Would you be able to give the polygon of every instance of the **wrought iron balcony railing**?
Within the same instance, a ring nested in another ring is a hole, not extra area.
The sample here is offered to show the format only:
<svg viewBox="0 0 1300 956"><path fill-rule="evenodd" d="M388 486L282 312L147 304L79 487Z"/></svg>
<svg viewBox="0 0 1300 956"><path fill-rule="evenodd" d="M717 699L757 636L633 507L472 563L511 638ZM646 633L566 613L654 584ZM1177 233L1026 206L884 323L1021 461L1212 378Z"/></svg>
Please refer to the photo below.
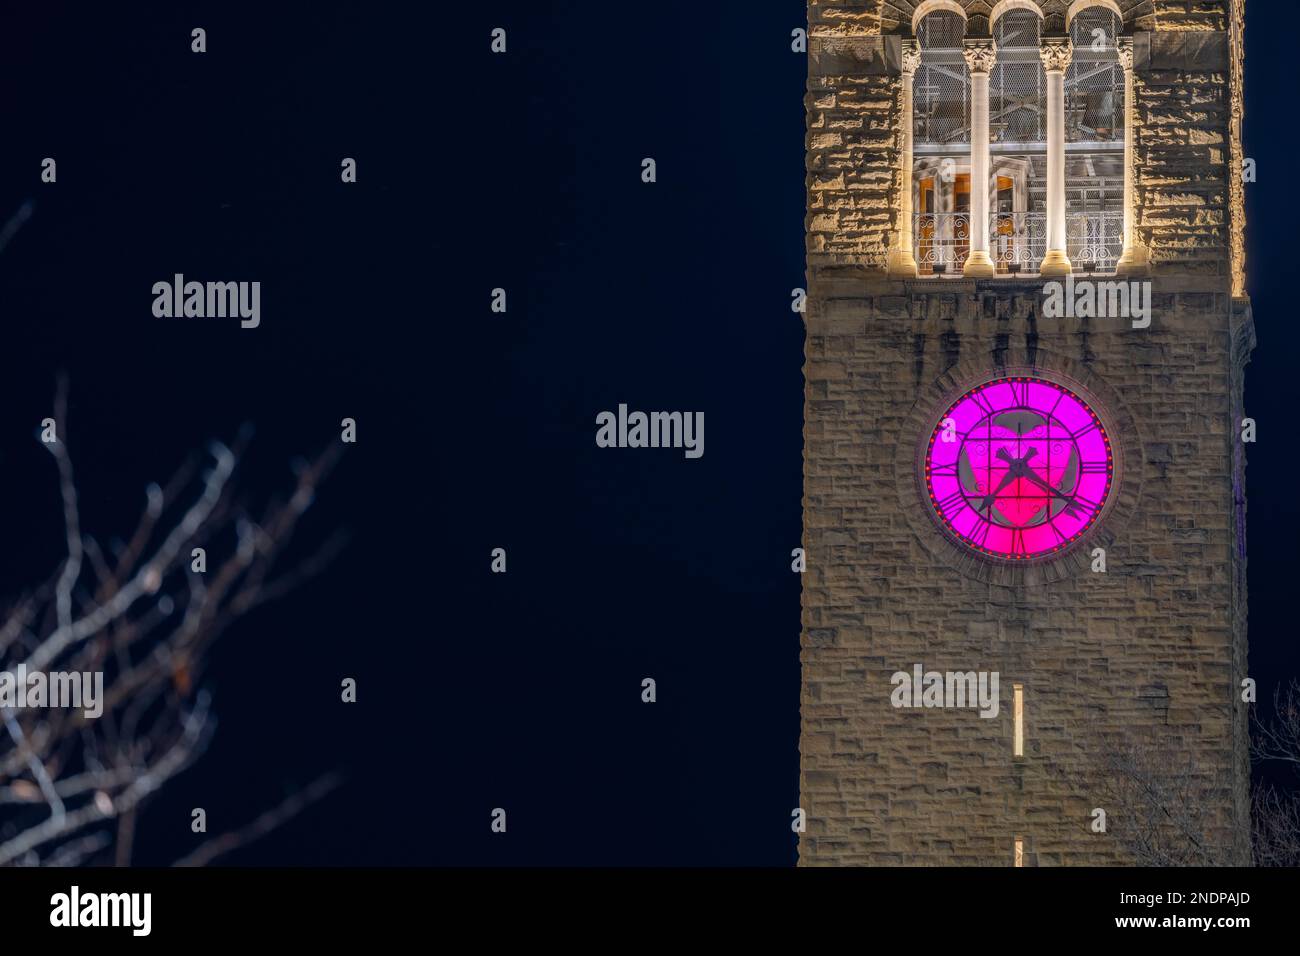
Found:
<svg viewBox="0 0 1300 956"><path fill-rule="evenodd" d="M990 213L989 222L989 252L999 275L1036 275L1047 248L1046 215L1040 212ZM922 213L914 217L914 253L921 276L960 275L970 251L970 217L968 213ZM1117 211L1070 212L1066 217L1067 252L1077 273L1112 273L1123 249L1123 214Z"/></svg>
<svg viewBox="0 0 1300 956"><path fill-rule="evenodd" d="M915 253L919 274L924 275L960 274L970 249L970 215L966 213L922 213L915 217L914 227Z"/></svg>
<svg viewBox="0 0 1300 956"><path fill-rule="evenodd" d="M1123 213L1118 211L1071 212L1067 217L1067 252L1077 271L1090 272L1112 273L1123 251Z"/></svg>
<svg viewBox="0 0 1300 956"><path fill-rule="evenodd" d="M995 213L991 215L990 253L999 274L1035 274L1046 251L1046 219L1044 213Z"/></svg>

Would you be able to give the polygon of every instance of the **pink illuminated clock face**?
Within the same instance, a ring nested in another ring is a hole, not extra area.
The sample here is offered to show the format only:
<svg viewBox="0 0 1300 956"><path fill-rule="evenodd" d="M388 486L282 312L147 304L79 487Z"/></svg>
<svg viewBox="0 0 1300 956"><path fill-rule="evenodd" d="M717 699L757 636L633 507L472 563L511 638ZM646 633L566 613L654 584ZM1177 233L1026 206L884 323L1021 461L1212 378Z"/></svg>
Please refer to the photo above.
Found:
<svg viewBox="0 0 1300 956"><path fill-rule="evenodd" d="M941 417L929 439L924 462L925 484L933 511L952 536L967 547L1000 559L1023 560L1046 556L1070 546L1096 522L1111 492L1114 464L1110 440L1100 419L1082 398L1060 384L1032 377L1011 377L987 382L959 397Z"/></svg>

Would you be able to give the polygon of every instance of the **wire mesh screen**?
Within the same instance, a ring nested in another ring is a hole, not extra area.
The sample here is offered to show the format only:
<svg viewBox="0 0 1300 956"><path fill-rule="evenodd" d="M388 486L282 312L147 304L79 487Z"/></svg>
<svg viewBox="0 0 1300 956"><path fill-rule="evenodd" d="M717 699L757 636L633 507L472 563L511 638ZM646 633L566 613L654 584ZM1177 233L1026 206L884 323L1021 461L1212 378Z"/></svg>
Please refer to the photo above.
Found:
<svg viewBox="0 0 1300 956"><path fill-rule="evenodd" d="M1066 139L1071 142L1092 141L1106 142L1123 138L1124 80L1116 49L1116 37L1121 25L1114 13L1103 7L1089 7L1075 16L1070 27L1074 55L1065 80Z"/></svg>
<svg viewBox="0 0 1300 956"><path fill-rule="evenodd" d="M1067 207L1072 211L1082 212L1103 211L1122 211L1124 190L1123 148L1108 148L1103 150L1080 152L1072 151L1067 155L1065 175L1066 181Z"/></svg>
<svg viewBox="0 0 1300 956"><path fill-rule="evenodd" d="M921 63L914 81L915 146L922 150L924 146L969 142L969 77L962 49L966 21L957 13L938 11L925 17L918 26L917 37L921 51Z"/></svg>
<svg viewBox="0 0 1300 956"><path fill-rule="evenodd" d="M1009 11L998 18L994 33L997 50L997 59L990 78L990 138L992 142L1013 143L1040 142L1044 140L1045 74L1040 55L1040 18L1036 12L1018 9Z"/></svg>

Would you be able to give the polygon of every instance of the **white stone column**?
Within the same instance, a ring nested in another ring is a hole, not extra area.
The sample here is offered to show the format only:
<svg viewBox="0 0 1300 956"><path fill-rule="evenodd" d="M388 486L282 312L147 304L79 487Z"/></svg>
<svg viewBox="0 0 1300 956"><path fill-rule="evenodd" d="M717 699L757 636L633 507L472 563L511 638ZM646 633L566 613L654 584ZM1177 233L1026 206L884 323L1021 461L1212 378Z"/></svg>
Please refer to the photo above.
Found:
<svg viewBox="0 0 1300 956"><path fill-rule="evenodd" d="M888 264L888 274L897 277L916 277L918 269L914 254L913 210L914 128L914 76L920 64L921 55L918 41L906 38L902 44L901 96L903 133L900 159L901 171L900 193L897 210L901 226L896 231L896 242Z"/></svg>
<svg viewBox="0 0 1300 956"><path fill-rule="evenodd" d="M994 264L989 254L989 166L989 75L996 59L996 47L991 39L965 40L963 52L970 71L971 83L971 132L970 251L962 273L968 277L989 277L995 274Z"/></svg>
<svg viewBox="0 0 1300 956"><path fill-rule="evenodd" d="M1047 173L1046 252L1040 268L1041 274L1047 276L1067 275L1073 270L1068 257L1066 234L1065 154L1064 81L1072 56L1072 44L1068 37L1043 38L1040 52L1046 74L1047 108Z"/></svg>
<svg viewBox="0 0 1300 956"><path fill-rule="evenodd" d="M1145 275L1149 273L1149 253L1146 247L1141 243L1136 231L1135 148L1136 97L1134 82L1134 57L1132 37L1119 37L1117 41L1119 59L1123 69L1125 90L1123 119L1124 127L1124 249L1116 268L1118 275Z"/></svg>

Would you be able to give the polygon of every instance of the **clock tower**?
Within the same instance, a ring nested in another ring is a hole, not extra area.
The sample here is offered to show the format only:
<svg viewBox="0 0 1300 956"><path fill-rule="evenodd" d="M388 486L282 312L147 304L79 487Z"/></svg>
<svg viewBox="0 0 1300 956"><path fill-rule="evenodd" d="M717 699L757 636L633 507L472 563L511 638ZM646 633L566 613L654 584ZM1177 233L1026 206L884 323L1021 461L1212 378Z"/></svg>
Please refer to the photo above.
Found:
<svg viewBox="0 0 1300 956"><path fill-rule="evenodd" d="M1242 0L810 0L807 108L807 246L801 738L800 865L1102 865L1249 862L1246 618L1243 376L1255 338L1245 280L1242 125Z"/></svg>

